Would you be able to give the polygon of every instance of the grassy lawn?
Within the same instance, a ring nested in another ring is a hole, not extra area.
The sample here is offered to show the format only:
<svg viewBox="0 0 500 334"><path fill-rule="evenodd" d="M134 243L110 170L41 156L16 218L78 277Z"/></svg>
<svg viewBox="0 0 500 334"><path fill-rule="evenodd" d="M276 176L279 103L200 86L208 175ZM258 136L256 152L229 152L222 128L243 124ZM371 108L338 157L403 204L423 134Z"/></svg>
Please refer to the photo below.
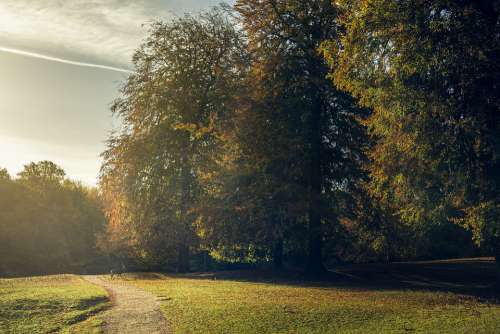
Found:
<svg viewBox="0 0 500 334"><path fill-rule="evenodd" d="M177 333L489 333L500 333L500 306L493 302L469 294L447 291L430 290L432 282L421 277L419 283L425 282L424 288L399 283L418 279L408 274L402 278L398 272L393 273L400 281L388 281L387 271L383 271L385 283L373 285L374 280L354 282L350 281L315 284L302 282L288 283L282 280L271 282L259 282L253 279L223 277L216 280L205 278L201 275L183 276L170 276L149 274L126 276L125 280L157 295L162 302L162 309ZM445 283L442 277L435 284L457 287L457 283Z"/></svg>
<svg viewBox="0 0 500 334"><path fill-rule="evenodd" d="M101 333L101 325L100 320L91 316L106 308L108 304L106 291L81 279L77 276L69 275L50 276L10 279L0 279L0 333L28 333L32 334L45 333Z"/></svg>

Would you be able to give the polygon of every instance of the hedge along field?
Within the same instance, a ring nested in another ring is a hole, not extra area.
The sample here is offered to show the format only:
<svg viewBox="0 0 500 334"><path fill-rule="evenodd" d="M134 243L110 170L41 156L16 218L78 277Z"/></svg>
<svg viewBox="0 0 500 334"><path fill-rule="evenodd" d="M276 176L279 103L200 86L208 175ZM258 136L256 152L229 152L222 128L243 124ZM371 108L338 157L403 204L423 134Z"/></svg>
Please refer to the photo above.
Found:
<svg viewBox="0 0 500 334"><path fill-rule="evenodd" d="M99 319L92 316L108 307L108 298L105 290L87 282L78 276L70 275L49 276L8 279L0 279L0 333L28 333L32 334L53 333L101 333L101 323Z"/></svg>
<svg viewBox="0 0 500 334"><path fill-rule="evenodd" d="M477 287L478 291L489 291L484 280L490 281L490 275L494 264L477 261L474 265L487 267L488 271L470 272L470 263L451 262L398 265L388 268L369 265L360 269L371 273L379 270L380 274L362 282L350 278L335 282L320 283L286 282L282 278L270 277L267 282L254 277L245 277L244 273L238 277L217 273L217 279L198 275L184 276L153 274L127 275L123 281L154 293L161 301L162 309L176 333L451 333L500 333L500 307L494 299L484 299L467 292L457 292L465 285ZM423 273L416 276L411 271ZM463 276L467 271L471 274Z"/></svg>

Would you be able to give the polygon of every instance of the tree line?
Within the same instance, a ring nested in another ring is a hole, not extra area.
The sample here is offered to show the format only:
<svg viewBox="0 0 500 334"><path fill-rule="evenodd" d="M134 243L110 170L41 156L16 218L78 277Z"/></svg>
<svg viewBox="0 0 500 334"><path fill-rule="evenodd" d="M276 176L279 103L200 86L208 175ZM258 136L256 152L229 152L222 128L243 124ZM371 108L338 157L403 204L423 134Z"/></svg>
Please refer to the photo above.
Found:
<svg viewBox="0 0 500 334"><path fill-rule="evenodd" d="M179 271L190 270L190 254L208 253L221 261L272 262L280 268L284 261L294 265L304 265L309 274L323 273L325 262L362 259L391 260L425 257L491 254L500 258L499 189L500 176L499 45L499 1L488 1L294 0L238 0L233 8L221 6L197 15L187 15L151 25L149 36L134 54L135 73L129 76L111 110L123 120L122 130L110 137L101 174L101 181L110 251L123 252L136 259L159 266L176 266Z"/></svg>
<svg viewBox="0 0 500 334"><path fill-rule="evenodd" d="M27 164L15 178L11 177L5 169L0 169L0 276L26 275L44 273L80 272L87 267L95 267L102 258L101 253L96 246L97 235L103 233L106 225L97 190L82 185L66 178L64 170L50 161L43 161Z"/></svg>

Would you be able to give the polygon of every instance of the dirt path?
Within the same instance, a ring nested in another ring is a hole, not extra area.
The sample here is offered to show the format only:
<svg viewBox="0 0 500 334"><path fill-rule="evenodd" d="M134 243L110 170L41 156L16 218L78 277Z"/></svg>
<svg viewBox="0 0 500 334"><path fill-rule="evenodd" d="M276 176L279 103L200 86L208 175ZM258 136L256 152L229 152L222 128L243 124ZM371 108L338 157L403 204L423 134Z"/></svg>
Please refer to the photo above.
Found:
<svg viewBox="0 0 500 334"><path fill-rule="evenodd" d="M116 281L112 281L103 279L98 276L82 276L88 281L94 284L101 286L107 290L110 295L112 303L112 307L103 314L104 326L104 333L109 334L166 334L170 332L167 322L160 310L159 304L154 295L133 286Z"/></svg>

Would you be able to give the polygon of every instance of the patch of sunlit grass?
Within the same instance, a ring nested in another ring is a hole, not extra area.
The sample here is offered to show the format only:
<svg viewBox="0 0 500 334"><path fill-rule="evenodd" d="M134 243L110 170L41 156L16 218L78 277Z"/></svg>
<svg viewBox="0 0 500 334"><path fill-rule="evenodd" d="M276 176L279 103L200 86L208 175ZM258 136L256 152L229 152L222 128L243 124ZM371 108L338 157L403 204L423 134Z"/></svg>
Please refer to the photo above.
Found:
<svg viewBox="0 0 500 334"><path fill-rule="evenodd" d="M90 317L106 308L108 303L107 293L102 289L83 280L77 276L69 275L55 275L50 276L10 279L0 279L0 333L28 333L32 334L45 333L100 333L100 320Z"/></svg>

